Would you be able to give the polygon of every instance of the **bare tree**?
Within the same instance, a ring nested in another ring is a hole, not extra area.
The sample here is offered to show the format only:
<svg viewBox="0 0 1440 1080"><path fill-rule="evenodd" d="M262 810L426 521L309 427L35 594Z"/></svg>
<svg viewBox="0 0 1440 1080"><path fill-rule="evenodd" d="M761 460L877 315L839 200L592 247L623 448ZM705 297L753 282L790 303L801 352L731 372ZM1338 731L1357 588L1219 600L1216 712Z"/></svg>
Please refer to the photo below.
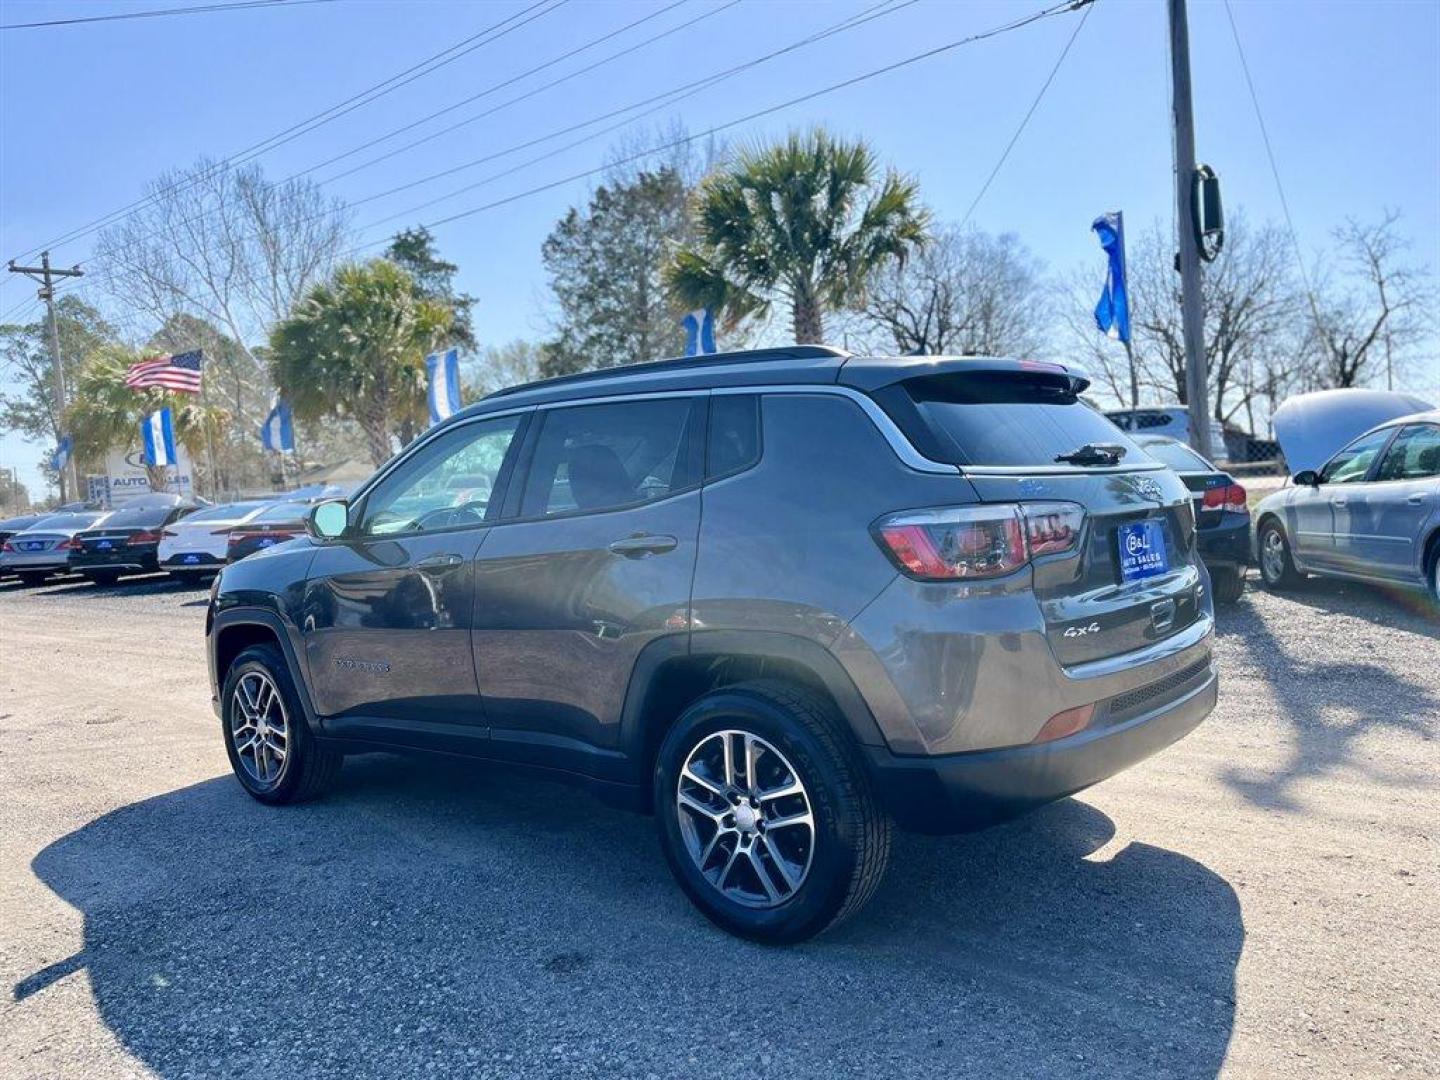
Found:
<svg viewBox="0 0 1440 1080"><path fill-rule="evenodd" d="M275 184L267 180L258 165L237 167L202 159L189 169L167 172L149 184L143 205L99 236L94 261L108 292L125 307L143 312L161 326L182 314L204 320L237 344L246 359L261 367L251 347L264 339L270 325L285 317L306 288L323 278L333 266L345 238L347 214L340 202L323 194L313 182L298 180Z"/></svg>
<svg viewBox="0 0 1440 1080"><path fill-rule="evenodd" d="M1204 341L1215 418L1229 423L1242 413L1253 429L1256 399L1281 397L1307 370L1301 294L1294 281L1288 237L1273 225L1251 228L1240 211L1228 221L1224 254L1206 268L1203 287ZM1174 243L1158 224L1137 235L1127 260L1133 348L1140 386L1159 399L1185 403L1185 355L1181 316L1180 279L1174 268ZM1071 282L1064 324L1086 356L1096 361L1103 381L1119 401L1128 401L1128 374L1122 349L1100 336L1091 314L1101 281L1098 270L1078 273Z"/></svg>
<svg viewBox="0 0 1440 1080"><path fill-rule="evenodd" d="M476 359L466 365L464 390L467 403L510 386L531 381L540 377L544 351L540 345L523 339L517 339L505 344L485 347Z"/></svg>
<svg viewBox="0 0 1440 1080"><path fill-rule="evenodd" d="M1387 388L1393 389L1397 364L1402 366L1433 324L1434 293L1424 269L1404 262L1410 243L1398 233L1399 213L1388 209L1376 223L1365 224L1351 218L1333 234L1339 249L1335 272L1317 286L1316 312L1312 325L1317 349L1327 385L1342 387L1360 386L1379 378L1383 370Z"/></svg>
<svg viewBox="0 0 1440 1080"><path fill-rule="evenodd" d="M1047 329L1049 299L1042 285L1042 267L1013 232L992 236L975 228L963 230L951 227L938 230L930 243L904 263L892 263L871 278L861 317L884 339L883 346L899 353L1005 355L1033 354L1040 349Z"/></svg>

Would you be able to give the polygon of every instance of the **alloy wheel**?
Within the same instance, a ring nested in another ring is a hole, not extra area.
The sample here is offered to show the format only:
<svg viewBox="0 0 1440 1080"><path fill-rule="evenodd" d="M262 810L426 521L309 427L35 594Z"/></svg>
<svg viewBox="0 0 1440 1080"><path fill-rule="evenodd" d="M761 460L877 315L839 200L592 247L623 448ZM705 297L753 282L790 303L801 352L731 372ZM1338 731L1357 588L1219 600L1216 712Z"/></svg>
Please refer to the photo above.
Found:
<svg viewBox="0 0 1440 1080"><path fill-rule="evenodd" d="M240 763L251 779L264 786L270 786L278 782L284 771L290 748L289 720L283 699L274 681L263 670L246 671L236 683L232 696L233 707L230 719L230 737Z"/></svg>
<svg viewBox="0 0 1440 1080"><path fill-rule="evenodd" d="M727 898L750 908L771 908L786 902L801 888L810 869L816 841L815 820L808 792L793 766L775 746L751 732L726 730L708 735L697 744L686 759L677 783L676 810L685 847L702 877Z"/></svg>

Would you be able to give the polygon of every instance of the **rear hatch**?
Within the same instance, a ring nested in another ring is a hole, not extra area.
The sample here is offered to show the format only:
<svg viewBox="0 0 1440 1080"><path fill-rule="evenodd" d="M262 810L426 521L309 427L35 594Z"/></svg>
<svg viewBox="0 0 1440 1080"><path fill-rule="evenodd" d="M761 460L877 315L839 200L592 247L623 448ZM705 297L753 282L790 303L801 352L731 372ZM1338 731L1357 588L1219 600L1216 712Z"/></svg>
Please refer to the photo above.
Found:
<svg viewBox="0 0 1440 1080"><path fill-rule="evenodd" d="M1134 651L1183 631L1202 615L1203 579L1195 546L1195 522L1191 493L1174 473L1142 451L1110 421L1078 398L1088 383L1080 373L1058 365L1016 360L932 360L928 372L867 389L924 455L932 459L957 465L984 503L1074 503L1085 509L1085 521L1077 545L1067 553L1038 557L1032 564L1034 586L1056 658L1067 666ZM1060 460L1086 447L1101 448L1078 456L1086 465Z"/></svg>

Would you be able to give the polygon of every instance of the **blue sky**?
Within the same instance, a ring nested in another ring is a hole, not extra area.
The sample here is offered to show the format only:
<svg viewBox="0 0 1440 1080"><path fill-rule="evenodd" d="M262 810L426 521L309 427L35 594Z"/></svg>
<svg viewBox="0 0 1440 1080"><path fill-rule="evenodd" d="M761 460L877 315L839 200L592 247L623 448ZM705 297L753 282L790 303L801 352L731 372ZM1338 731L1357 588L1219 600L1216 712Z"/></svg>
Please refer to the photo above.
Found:
<svg viewBox="0 0 1440 1080"><path fill-rule="evenodd" d="M330 106L521 9L533 0L338 0L301 6L0 32L0 258L9 258L132 201L154 174L204 155L225 156ZM1347 215L1375 218L1385 206L1399 209L1417 261L1440 269L1440 2L1231 1L1302 245L1314 252ZM1059 74L972 220L990 231L1014 231L1055 271L1101 260L1088 224L1100 210L1123 208L1132 227L1171 218L1169 80L1162 0L1099 0ZM1067 14L963 48L770 116L726 136L747 139L814 123L870 139L884 159L919 178L924 198L944 221L962 218L1061 51L1079 15ZM351 201L624 105L780 47L873 5L874 0L743 0L662 42L418 149L329 185ZM679 119L694 133L1036 10L1044 0L1012 3L921 0L863 27L754 69L640 123ZM674 0L572 0L520 30L260 158L270 176L287 176L666 6ZM460 285L480 298L476 325L483 341L540 334L546 293L538 248L551 225L594 181L579 180L436 229L442 252L462 267ZM1191 27L1199 157L1220 171L1229 208L1243 206L1253 220L1281 219L1281 210L1222 3L1191 0ZM397 222L429 221L597 166L617 132ZM690 0L626 34L408 136L413 137L727 2ZM2 0L0 23L178 6L178 0ZM355 212L360 227L524 159L522 154L365 205ZM0 442L0 465L17 466L38 495L37 448L7 435ZM0 286L0 314L33 294L27 281ZM88 239L55 248L56 262L84 262ZM1440 390L1440 370L1416 373L1416 385Z"/></svg>

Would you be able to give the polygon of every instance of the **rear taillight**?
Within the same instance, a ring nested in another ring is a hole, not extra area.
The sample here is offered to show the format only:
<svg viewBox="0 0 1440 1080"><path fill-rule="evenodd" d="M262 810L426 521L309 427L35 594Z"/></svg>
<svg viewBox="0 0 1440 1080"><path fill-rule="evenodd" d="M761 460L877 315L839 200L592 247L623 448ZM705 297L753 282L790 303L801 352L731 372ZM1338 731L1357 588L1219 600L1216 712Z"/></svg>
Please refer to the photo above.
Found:
<svg viewBox="0 0 1440 1080"><path fill-rule="evenodd" d="M1203 505L1208 509L1215 509L1225 507L1245 507L1247 503L1247 492L1241 485L1234 483L1227 484L1213 487L1206 490L1203 497Z"/></svg>
<svg viewBox="0 0 1440 1080"><path fill-rule="evenodd" d="M1027 503L1020 506L1026 527L1026 535L1030 557L1064 553L1075 549L1085 517L1085 509L1074 503Z"/></svg>
<svg viewBox="0 0 1440 1080"><path fill-rule="evenodd" d="M15 552L16 548L8 540L0 544L0 551L7 552Z"/></svg>
<svg viewBox="0 0 1440 1080"><path fill-rule="evenodd" d="M875 525L875 533L883 548L902 571L921 580L970 580L998 577L1022 568L1033 557L1068 552L1076 546L1084 519L1084 509L1070 503L1037 503L938 508L906 512L885 517Z"/></svg>
<svg viewBox="0 0 1440 1080"><path fill-rule="evenodd" d="M179 535L177 532L169 529L162 529L161 534L162 538L173 538Z"/></svg>
<svg viewBox="0 0 1440 1080"><path fill-rule="evenodd" d="M74 538L70 538L61 541L55 545L56 550L73 551L83 550L83 545L80 540Z"/></svg>
<svg viewBox="0 0 1440 1080"><path fill-rule="evenodd" d="M156 544L160 542L162 534L150 531L141 531L131 535L127 542L132 545L145 544Z"/></svg>
<svg viewBox="0 0 1440 1080"><path fill-rule="evenodd" d="M249 534L243 533L238 531L218 530L213 535L223 535L228 534L227 544L231 546L236 545L249 538Z"/></svg>

